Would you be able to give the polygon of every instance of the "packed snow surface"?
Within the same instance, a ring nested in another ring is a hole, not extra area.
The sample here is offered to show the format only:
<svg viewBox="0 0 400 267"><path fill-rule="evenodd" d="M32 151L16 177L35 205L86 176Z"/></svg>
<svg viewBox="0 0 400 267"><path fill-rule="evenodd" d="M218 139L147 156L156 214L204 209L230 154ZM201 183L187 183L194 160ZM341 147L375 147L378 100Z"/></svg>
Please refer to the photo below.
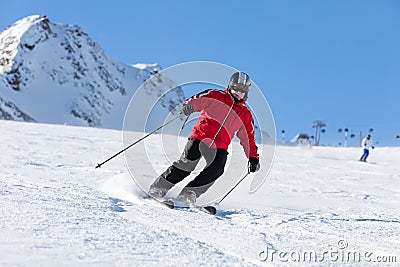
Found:
<svg viewBox="0 0 400 267"><path fill-rule="evenodd" d="M129 174L123 156L119 156L99 169L93 167L122 148L122 135L120 131L70 126L4 121L0 121L1 150L0 201L0 266L233 266L289 265L295 262L301 265L358 265L364 263L400 262L400 148L377 147L371 153L368 163L358 162L362 150L357 148L316 147L312 148L277 146L274 164L265 183L255 194L248 195L249 177L220 204L216 217L185 209L170 210L140 199L140 191ZM162 156L152 153L152 166L143 164L143 170L156 167L161 170L165 168ZM242 173L243 162L233 159L228 169ZM147 156L146 152L133 149L138 161ZM157 135L149 137L147 143L158 146ZM179 142L186 143L184 137ZM138 138L145 134L137 133ZM229 177L236 180L241 177Z"/></svg>

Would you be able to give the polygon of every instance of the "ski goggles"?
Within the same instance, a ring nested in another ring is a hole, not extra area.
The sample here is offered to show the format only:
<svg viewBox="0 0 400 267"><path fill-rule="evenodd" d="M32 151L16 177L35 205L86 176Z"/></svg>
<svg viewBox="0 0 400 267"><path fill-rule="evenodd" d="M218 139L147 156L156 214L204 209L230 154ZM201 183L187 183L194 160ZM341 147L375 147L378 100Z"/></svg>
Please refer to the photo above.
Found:
<svg viewBox="0 0 400 267"><path fill-rule="evenodd" d="M235 91L238 92L243 93L247 93L249 91L249 87L245 85L237 83L235 83L230 86L230 89Z"/></svg>

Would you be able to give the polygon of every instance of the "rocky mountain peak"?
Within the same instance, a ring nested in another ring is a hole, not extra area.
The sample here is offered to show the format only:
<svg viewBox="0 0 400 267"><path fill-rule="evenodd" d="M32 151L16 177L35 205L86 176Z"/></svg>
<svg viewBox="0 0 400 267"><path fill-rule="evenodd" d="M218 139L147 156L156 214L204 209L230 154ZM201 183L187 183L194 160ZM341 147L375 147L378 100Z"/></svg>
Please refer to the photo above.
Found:
<svg viewBox="0 0 400 267"><path fill-rule="evenodd" d="M137 88L152 75L159 75L161 68L156 64L142 64L126 65L115 61L107 55L95 41L78 26L50 22L46 16L32 15L16 22L0 33L0 90L0 95L2 102L15 107L19 112L7 112L8 116L0 116L3 119L26 120L50 123L65 123L75 125L86 125L98 127L121 128L123 118L126 106ZM156 101L163 105L165 112L169 112L178 104L184 101L183 91L178 86L173 92L162 97L167 99L157 99L168 90L175 87L174 83L167 78L160 75L159 83L145 87L149 92L149 98L145 101ZM24 114L24 116L18 116L9 114Z"/></svg>

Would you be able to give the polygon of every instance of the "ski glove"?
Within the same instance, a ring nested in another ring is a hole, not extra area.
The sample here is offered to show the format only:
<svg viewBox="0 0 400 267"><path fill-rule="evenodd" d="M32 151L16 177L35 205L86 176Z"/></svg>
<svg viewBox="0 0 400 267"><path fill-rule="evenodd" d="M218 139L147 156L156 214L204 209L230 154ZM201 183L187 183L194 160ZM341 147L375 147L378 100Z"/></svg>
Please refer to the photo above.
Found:
<svg viewBox="0 0 400 267"><path fill-rule="evenodd" d="M259 159L255 158L249 158L249 171L251 172L255 172L259 170L260 168L260 166Z"/></svg>
<svg viewBox="0 0 400 267"><path fill-rule="evenodd" d="M183 114L187 116L188 116L192 113L194 112L194 107L190 104L186 104L188 105L184 105L182 108Z"/></svg>

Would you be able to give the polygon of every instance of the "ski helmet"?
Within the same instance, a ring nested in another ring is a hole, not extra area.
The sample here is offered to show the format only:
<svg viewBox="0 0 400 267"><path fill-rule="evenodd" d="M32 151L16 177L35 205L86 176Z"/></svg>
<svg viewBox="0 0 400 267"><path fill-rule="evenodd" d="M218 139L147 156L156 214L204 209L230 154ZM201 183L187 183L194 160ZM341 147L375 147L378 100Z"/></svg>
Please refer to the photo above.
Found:
<svg viewBox="0 0 400 267"><path fill-rule="evenodd" d="M242 72L236 72L231 76L228 88L229 90L234 89L232 90L237 90L241 91L245 93L243 100L247 100L249 88L251 84L250 78L246 73Z"/></svg>
<svg viewBox="0 0 400 267"><path fill-rule="evenodd" d="M229 86L231 86L237 84L241 84L247 87L247 91L251 84L250 78L246 73L242 72L237 72L233 74L230 79Z"/></svg>

